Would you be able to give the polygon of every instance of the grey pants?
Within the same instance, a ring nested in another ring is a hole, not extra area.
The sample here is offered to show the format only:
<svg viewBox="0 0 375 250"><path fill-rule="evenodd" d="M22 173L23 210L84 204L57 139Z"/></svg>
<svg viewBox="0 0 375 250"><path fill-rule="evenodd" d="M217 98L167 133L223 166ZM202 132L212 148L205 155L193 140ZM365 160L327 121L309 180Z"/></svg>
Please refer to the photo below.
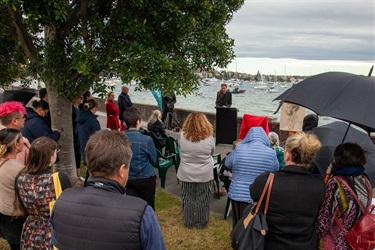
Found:
<svg viewBox="0 0 375 250"><path fill-rule="evenodd" d="M182 207L184 218L184 223L186 227L191 228L195 226L199 229L204 227L207 223L209 218L209 205L211 189L211 181L207 181L209 182L200 183L182 182Z"/></svg>

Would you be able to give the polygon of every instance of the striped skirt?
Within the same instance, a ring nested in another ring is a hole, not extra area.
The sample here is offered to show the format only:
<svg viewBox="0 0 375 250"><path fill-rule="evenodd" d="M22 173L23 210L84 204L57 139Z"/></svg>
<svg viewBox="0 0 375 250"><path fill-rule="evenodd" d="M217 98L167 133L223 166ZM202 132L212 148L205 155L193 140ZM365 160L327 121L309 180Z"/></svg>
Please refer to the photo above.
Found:
<svg viewBox="0 0 375 250"><path fill-rule="evenodd" d="M212 181L202 183L182 182L182 207L184 218L184 223L186 227L191 228L195 226L199 229L204 227L207 223L209 218L209 205Z"/></svg>

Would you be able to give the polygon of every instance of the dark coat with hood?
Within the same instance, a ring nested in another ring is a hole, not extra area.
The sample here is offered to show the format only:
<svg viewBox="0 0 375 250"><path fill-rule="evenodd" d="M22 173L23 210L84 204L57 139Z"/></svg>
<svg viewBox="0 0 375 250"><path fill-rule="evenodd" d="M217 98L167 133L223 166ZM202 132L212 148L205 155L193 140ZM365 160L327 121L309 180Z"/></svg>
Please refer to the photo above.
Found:
<svg viewBox="0 0 375 250"><path fill-rule="evenodd" d="M21 131L22 135L29 140L30 143L37 138L44 136L48 137L52 139L57 142L58 141L60 137L60 133L57 131L52 131L49 125L44 118L37 113L31 108L27 108L27 118L25 122L24 128Z"/></svg>
<svg viewBox="0 0 375 250"><path fill-rule="evenodd" d="M265 243L265 249L270 249L317 250L316 220L319 209L325 197L325 186L323 178L320 174L314 174L302 166L289 165L275 173L268 211L266 219L269 229L266 236ZM269 174L269 172L265 172L256 178L250 188L250 194L254 201L258 201ZM265 199L264 199L260 211L264 210Z"/></svg>
<svg viewBox="0 0 375 250"><path fill-rule="evenodd" d="M97 116L92 113L91 111L79 110L76 120L77 124L77 130L79 137L80 147L82 156L84 154L84 150L86 146L89 137L97 131L101 129L99 121L97 120Z"/></svg>

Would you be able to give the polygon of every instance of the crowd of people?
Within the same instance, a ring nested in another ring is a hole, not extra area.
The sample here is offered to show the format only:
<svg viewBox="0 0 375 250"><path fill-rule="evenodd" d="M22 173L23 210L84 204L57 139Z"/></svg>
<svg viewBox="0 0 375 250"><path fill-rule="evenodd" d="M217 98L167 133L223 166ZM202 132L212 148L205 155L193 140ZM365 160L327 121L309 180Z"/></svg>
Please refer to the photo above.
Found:
<svg viewBox="0 0 375 250"><path fill-rule="evenodd" d="M157 158L156 144L169 136L163 121L173 108L176 96L166 97L166 111L153 110L146 128L155 134L157 141L141 132L141 112L133 105L129 95L129 88L124 84L116 106L114 92L108 92L105 108L107 115L106 129L102 129L96 115L98 104L88 91L72 101L72 120L75 157L78 177L85 181L84 187L73 187L67 175L62 172L53 173L52 168L59 157L57 143L64 129L52 130L49 113L48 95L44 89L40 94L41 99L32 102L32 107L25 108L20 102L7 102L0 104L0 235L8 241L11 249L50 249L54 246L60 249L166 249L164 239L155 213L156 173L154 168ZM283 148L276 132L267 134L262 127L252 127L243 140L238 142L222 163L231 174L231 181L228 192L232 207L232 217L233 227L240 221L248 207L260 199L263 188L270 173L275 174L267 214L268 231L265 240L265 249L350 249L345 239L345 234L362 216L361 206L366 208L372 201L372 186L365 173L366 153L357 143L343 143L336 147L333 161L326 171L330 177L326 183L313 162L322 146L317 136L310 132L297 132L289 135ZM205 115L194 111L185 120L178 138L181 159L176 176L181 182L182 214L185 227L201 229L206 227L209 220L214 161L212 156L215 150L214 128ZM231 107L231 98L223 84L217 96L216 107ZM86 180L80 174L81 164L87 169ZM359 205L351 194L351 188L358 194ZM317 122L316 117L308 117L313 123Z"/></svg>

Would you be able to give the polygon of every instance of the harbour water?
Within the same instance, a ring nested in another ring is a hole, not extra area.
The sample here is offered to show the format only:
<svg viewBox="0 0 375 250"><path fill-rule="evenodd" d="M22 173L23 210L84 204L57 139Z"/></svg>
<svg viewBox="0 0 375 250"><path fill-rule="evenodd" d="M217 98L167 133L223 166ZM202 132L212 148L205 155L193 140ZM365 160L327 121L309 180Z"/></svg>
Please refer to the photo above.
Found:
<svg viewBox="0 0 375 250"><path fill-rule="evenodd" d="M280 117L280 110L278 113L274 114L279 104L279 101L272 101L275 98L288 88L292 86L292 83L287 83L286 88L282 88L280 83L277 84L278 93L271 93L267 92L266 89L257 89L258 83L243 82L241 89L247 90L243 93L237 94L232 94L232 107L238 108L238 116L241 117L245 114L250 114L260 116L267 116L278 121ZM210 112L215 112L215 104L217 92L220 88L221 81L218 80L209 82L209 86L202 85L196 93L185 96L187 97L177 95L177 101L174 108L184 109L193 111ZM129 85L129 92L132 102L153 105L157 105L157 103L151 92L152 91L135 91L136 85ZM320 117L319 122L319 126L333 121L334 119L327 117ZM114 87L114 91L117 97L121 92L121 84L119 84ZM30 88L36 88L37 86L36 82L33 82L30 86ZM307 110L307 114L312 112ZM13 85L20 85L16 83Z"/></svg>
<svg viewBox="0 0 375 250"><path fill-rule="evenodd" d="M258 84L248 82L244 82L241 88L247 91L243 93L237 94L232 94L232 107L238 108L238 116L242 117L245 114L250 114L260 116L267 116L276 120L279 121L280 115L280 110L278 113L274 114L278 107L280 101L272 101L275 98L288 88L292 86L292 83L287 83L285 88L282 89L279 82L277 88L279 92L273 93L269 93L265 90L257 89ZM187 95L186 97L177 95L177 101L174 108L205 112L215 112L215 104L217 92L220 88L221 81L213 81L207 86L202 85L198 91L194 94ZM142 103L146 104L157 105L157 103L150 91L135 91L135 85L129 85L129 92L132 102L137 103ZM327 117L321 117L319 121L320 125L331 122L334 119ZM121 85L117 85L114 90L116 94L116 99L121 90ZM307 110L307 114L312 112Z"/></svg>
<svg viewBox="0 0 375 250"><path fill-rule="evenodd" d="M243 93L239 94L232 94L232 107L238 108L238 115L241 116L246 113L256 115L268 116L270 117L277 118L279 114L273 115L278 106L278 101L272 102L273 99L281 93L284 89L278 93L267 93L267 91L254 89L254 84L250 84L249 82L244 82L242 89L247 90ZM177 95L177 101L174 108L188 109L186 110L209 112L215 112L215 104L217 92L220 90L220 81L214 81L208 86L201 86L199 90L196 93L188 95L186 97ZM135 90L135 86L129 86L129 94L133 103L157 104L151 92L149 91L140 92ZM114 92L118 95L121 91L121 86L115 86Z"/></svg>

